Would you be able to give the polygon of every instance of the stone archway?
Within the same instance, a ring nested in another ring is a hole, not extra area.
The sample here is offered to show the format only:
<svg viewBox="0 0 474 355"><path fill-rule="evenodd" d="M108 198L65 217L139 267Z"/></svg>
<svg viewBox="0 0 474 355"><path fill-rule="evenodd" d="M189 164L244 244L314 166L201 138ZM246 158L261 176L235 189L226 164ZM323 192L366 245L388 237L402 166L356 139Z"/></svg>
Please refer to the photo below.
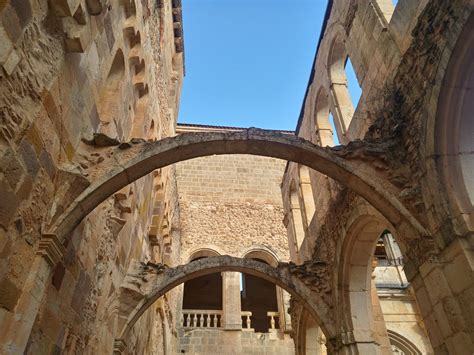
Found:
<svg viewBox="0 0 474 355"><path fill-rule="evenodd" d="M304 165L330 177L353 190L368 201L394 225L398 226L402 224L416 234L427 235L426 231L416 218L397 197L400 191L392 184L368 162L364 162L361 151L354 153L362 159L345 159L341 154L330 148L323 148L296 136L255 129L234 132L224 132L188 133L154 142L134 141L128 143L108 142L107 145L118 145L118 147L97 148L93 152L97 164L85 167L83 175L74 177L68 183L70 187L62 186L63 193L52 207L52 222L45 230L47 235L53 234L61 243L87 214L115 192L156 169L189 159L218 154L248 154L272 157L295 162ZM78 186L83 185L82 191Z"/></svg>
<svg viewBox="0 0 474 355"><path fill-rule="evenodd" d="M160 297L183 282L211 273L229 271L234 271L246 273L263 278L283 288L298 300L321 326L327 337L332 338L335 334L335 325L332 315L332 304L329 285L330 281L327 276L326 264L321 262L312 262L298 266L291 263L280 263L275 267L250 259L225 256L215 256L202 259L172 268L168 268L161 265L153 264L133 263L121 288L121 303L119 333L116 342L123 344L135 323L144 312Z"/></svg>
<svg viewBox="0 0 474 355"><path fill-rule="evenodd" d="M347 339L343 340L341 345L349 350L359 354L383 352L388 351L388 335L386 334L385 323L375 320L371 280L372 270L372 262L377 239L384 230L390 227L382 217L364 212L360 214L354 213L354 218L347 223L347 232L344 238L341 248L338 273L339 303L340 303L339 318L342 322L341 327L346 328L345 334Z"/></svg>

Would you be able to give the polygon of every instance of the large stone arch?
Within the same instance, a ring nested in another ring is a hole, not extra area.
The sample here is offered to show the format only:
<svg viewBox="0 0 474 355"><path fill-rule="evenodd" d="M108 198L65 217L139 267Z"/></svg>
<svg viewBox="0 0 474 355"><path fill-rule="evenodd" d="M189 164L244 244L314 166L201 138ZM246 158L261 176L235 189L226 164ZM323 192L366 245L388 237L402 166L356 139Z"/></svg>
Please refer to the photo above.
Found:
<svg viewBox="0 0 474 355"><path fill-rule="evenodd" d="M94 161L101 161L95 165L87 167L82 175L69 181L69 186L60 186L63 191L71 191L75 194L64 192L52 206L52 222L44 230L46 235L54 235L62 243L84 217L108 197L122 188L156 169L189 159L217 154L248 154L272 157L295 162L304 165L328 176L353 190L367 200L395 226L404 225L414 236L428 234L417 219L403 204L398 197L400 191L369 163L359 159L346 159L330 148L323 148L296 136L254 129L235 132L224 132L188 133L154 142L133 141L114 147L97 148L92 151Z"/></svg>
<svg viewBox="0 0 474 355"><path fill-rule="evenodd" d="M330 294L329 281L325 263L319 262L313 262L297 266L292 263L279 263L277 268L252 259L231 257L226 255L203 258L189 263L172 268L168 268L157 264L132 263L126 278L121 288L121 298L120 323L118 341L124 342L135 323L139 318L156 300L175 287L186 281L205 275L218 272L232 271L241 272L260 277L277 285L286 290L299 301L319 324L328 338L335 337L336 328L333 319L332 303Z"/></svg>
<svg viewBox="0 0 474 355"><path fill-rule="evenodd" d="M452 33L452 39L455 46L444 51L436 79L441 83L439 89L433 90L431 101L437 101L436 112L426 117L426 152L427 160L426 168L431 179L427 181L440 211L447 208L447 212L452 220L453 228L456 234L461 235L474 231L474 177L472 173L474 169L473 144L474 121L472 117L474 110L474 100L472 87L474 80L474 14L470 14L461 33ZM442 200L447 200L447 204Z"/></svg>

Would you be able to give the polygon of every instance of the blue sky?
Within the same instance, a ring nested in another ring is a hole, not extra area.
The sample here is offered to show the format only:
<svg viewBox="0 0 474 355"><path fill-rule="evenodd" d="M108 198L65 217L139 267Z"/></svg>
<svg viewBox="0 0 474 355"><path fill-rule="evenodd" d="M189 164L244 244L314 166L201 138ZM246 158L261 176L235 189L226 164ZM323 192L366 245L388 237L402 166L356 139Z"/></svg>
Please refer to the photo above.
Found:
<svg viewBox="0 0 474 355"><path fill-rule="evenodd" d="M183 22L184 30L186 75L184 81L178 122L278 129L295 129L307 85L326 6L326 0L183 0Z"/></svg>

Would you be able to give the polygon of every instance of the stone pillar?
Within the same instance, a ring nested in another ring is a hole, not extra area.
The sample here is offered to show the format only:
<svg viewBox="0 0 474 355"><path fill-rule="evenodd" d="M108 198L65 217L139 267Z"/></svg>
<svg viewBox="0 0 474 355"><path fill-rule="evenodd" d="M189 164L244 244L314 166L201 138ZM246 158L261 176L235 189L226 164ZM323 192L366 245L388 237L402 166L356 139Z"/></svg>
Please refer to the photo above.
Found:
<svg viewBox="0 0 474 355"><path fill-rule="evenodd" d="M423 320L435 353L464 354L474 354L474 309L472 305L472 296L474 292L474 260L471 241L464 239L458 238L443 250L441 254L427 261L421 265L415 274L408 274L410 279Z"/></svg>
<svg viewBox="0 0 474 355"><path fill-rule="evenodd" d="M352 139L348 135L347 131L354 113L354 110L347 86L347 82L339 80L341 82L333 82L331 86L331 96L333 100L333 110L331 110L333 114L334 122L338 135L340 138L340 144L346 144Z"/></svg>
<svg viewBox="0 0 474 355"><path fill-rule="evenodd" d="M222 327L226 330L241 330L242 328L241 310L240 287L240 272L222 272L223 286L223 316Z"/></svg>
<svg viewBox="0 0 474 355"><path fill-rule="evenodd" d="M375 341L378 345L381 354L391 355L392 353L390 342L388 338L388 335L383 314L380 304L376 286L375 283L375 275L374 271L377 265L377 259L373 257L372 262L371 296L373 322L373 337Z"/></svg>
<svg viewBox="0 0 474 355"><path fill-rule="evenodd" d="M276 286L278 306L280 317L280 327L281 331L285 332L289 332L292 330L291 323L291 318L289 313L290 301L291 297L289 293L278 286Z"/></svg>
<svg viewBox="0 0 474 355"><path fill-rule="evenodd" d="M31 267L31 271L23 286L22 293L15 308L14 315L8 326L0 337L0 341L2 345L0 353L5 354L19 354L24 352L34 323L47 287L53 267L59 262L63 255L65 250L55 235L43 235L39 245L39 249L36 257Z"/></svg>

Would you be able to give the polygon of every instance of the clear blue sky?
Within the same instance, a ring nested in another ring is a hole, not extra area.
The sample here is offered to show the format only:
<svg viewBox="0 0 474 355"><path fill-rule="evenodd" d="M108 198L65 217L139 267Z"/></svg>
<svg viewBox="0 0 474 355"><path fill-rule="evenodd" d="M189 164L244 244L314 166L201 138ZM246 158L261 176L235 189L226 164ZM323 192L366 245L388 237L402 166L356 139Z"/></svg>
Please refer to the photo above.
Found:
<svg viewBox="0 0 474 355"><path fill-rule="evenodd" d="M178 122L294 130L296 125L310 73L312 63L326 7L327 0L183 0L183 24L184 30L186 75L184 81Z"/></svg>

